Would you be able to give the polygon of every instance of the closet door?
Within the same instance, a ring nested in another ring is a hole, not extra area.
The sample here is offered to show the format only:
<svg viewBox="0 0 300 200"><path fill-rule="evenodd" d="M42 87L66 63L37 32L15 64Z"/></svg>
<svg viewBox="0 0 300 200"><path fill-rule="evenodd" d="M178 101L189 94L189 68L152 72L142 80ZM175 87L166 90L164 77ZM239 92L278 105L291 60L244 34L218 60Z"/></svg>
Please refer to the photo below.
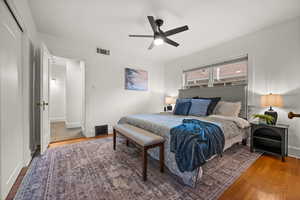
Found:
<svg viewBox="0 0 300 200"><path fill-rule="evenodd" d="M0 1L0 162L0 192L1 194L0 199L5 199L5 198L18 175L22 167L23 157L23 146L22 123L22 83L21 76L22 78L21 57L21 33L3 1Z"/></svg>

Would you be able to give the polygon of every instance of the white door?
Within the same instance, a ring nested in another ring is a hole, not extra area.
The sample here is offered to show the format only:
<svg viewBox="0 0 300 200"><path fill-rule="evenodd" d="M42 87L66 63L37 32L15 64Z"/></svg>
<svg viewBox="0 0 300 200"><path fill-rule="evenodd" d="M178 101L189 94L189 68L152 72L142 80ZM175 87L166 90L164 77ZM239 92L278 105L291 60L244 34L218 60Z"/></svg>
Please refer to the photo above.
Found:
<svg viewBox="0 0 300 200"><path fill-rule="evenodd" d="M23 140L22 127L23 123L22 118L22 86L21 47L21 32L12 17L2 0L0 2L0 199L4 199L17 177L22 167L23 161Z"/></svg>
<svg viewBox="0 0 300 200"><path fill-rule="evenodd" d="M48 146L50 142L50 131L49 108L49 79L49 68L51 56L45 45L42 45L41 50L41 79L41 85L40 90L41 88L40 95L41 93L39 105L40 106L41 126L41 153L44 153L47 149Z"/></svg>

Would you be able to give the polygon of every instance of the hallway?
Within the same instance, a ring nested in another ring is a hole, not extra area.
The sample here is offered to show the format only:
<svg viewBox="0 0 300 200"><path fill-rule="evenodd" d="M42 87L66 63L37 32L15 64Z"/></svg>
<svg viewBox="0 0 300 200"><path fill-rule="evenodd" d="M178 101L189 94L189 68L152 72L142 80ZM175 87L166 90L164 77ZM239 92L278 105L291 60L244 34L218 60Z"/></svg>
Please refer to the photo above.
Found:
<svg viewBox="0 0 300 200"><path fill-rule="evenodd" d="M81 128L66 128L65 123L66 122L52 122L51 125L51 142L56 142L64 140L80 138L84 137L82 133L82 132Z"/></svg>

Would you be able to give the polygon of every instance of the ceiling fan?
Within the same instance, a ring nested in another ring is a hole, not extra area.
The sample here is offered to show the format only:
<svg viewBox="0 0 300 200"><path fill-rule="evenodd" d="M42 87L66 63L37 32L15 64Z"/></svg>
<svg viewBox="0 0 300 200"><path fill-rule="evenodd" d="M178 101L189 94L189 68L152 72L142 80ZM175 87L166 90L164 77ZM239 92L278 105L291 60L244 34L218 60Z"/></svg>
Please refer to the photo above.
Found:
<svg viewBox="0 0 300 200"><path fill-rule="evenodd" d="M178 43L166 37L185 31L189 29L187 25L169 30L164 32L165 31L162 31L160 27L163 25L164 21L161 19L157 19L155 20L153 16L147 16L148 20L150 24L154 34L152 35L129 35L129 37L137 37L148 38L152 38L154 39L148 49L151 50L154 46L158 46L164 44L162 43L167 43L173 46L178 47L179 45Z"/></svg>

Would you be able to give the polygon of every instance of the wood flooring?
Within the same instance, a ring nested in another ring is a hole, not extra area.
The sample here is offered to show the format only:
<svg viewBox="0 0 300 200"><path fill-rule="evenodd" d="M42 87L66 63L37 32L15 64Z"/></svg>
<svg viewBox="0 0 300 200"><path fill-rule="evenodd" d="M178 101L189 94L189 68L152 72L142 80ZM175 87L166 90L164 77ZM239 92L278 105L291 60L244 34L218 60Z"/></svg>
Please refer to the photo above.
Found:
<svg viewBox="0 0 300 200"><path fill-rule="evenodd" d="M282 162L279 158L263 155L244 172L223 194L218 200L300 200L300 160L295 158L287 157L286 162ZM53 143L49 145L49 148L54 148L59 146L66 145L77 142L106 137L111 137L112 135L106 136L100 136L92 138L82 138ZM12 200L27 169L25 167L21 172L16 182L6 200Z"/></svg>
<svg viewBox="0 0 300 200"><path fill-rule="evenodd" d="M85 141L96 139L110 137L114 136L112 135L114 134L110 134L106 135L103 135L94 137L86 138L86 137L74 139L65 140L57 142L50 143L48 147L51 148L61 146L63 145L75 143Z"/></svg>
<svg viewBox="0 0 300 200"><path fill-rule="evenodd" d="M300 160L294 158L288 157L285 162L281 162L280 158L265 155L261 157L236 180L223 194L220 198L220 200L300 200Z"/></svg>
<svg viewBox="0 0 300 200"><path fill-rule="evenodd" d="M26 174L28 167L23 167L21 171L17 178L17 179L11 189L7 197L6 196L6 200L13 200L21 183L23 179Z"/></svg>

